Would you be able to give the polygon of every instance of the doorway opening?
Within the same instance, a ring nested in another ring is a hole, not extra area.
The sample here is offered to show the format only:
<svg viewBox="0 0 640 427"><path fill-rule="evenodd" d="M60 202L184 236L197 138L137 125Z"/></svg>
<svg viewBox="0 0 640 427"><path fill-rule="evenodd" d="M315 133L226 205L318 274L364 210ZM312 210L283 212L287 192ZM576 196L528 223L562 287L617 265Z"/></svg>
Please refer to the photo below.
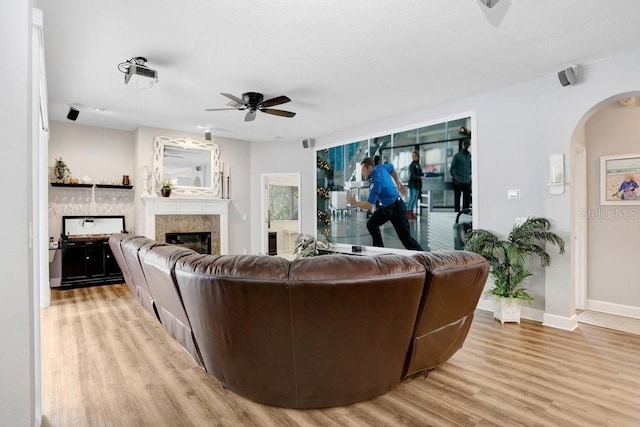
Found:
<svg viewBox="0 0 640 427"><path fill-rule="evenodd" d="M300 173L283 174L261 174L262 201L261 218L262 254L275 255L290 259L294 258L295 241L301 229L301 210L299 194L300 180Z"/></svg>

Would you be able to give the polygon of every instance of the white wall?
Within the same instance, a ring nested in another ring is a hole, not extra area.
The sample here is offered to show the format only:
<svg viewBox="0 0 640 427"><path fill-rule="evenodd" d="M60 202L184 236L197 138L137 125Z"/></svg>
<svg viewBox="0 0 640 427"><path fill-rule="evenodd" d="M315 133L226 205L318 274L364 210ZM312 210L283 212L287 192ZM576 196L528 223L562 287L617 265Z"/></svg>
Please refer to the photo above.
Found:
<svg viewBox="0 0 640 427"><path fill-rule="evenodd" d="M250 220L252 197L250 190L250 180L252 173L249 164L250 153L249 142L227 138L213 137L212 141L219 146L221 159L225 165L230 165L231 175L231 201L229 205L228 219L229 227L229 254L242 254L245 249L249 253L251 246L251 237ZM164 129L141 127L135 133L135 177L134 184L137 188L142 189L142 169L146 166L153 167L154 141L156 136L166 136L172 138L189 138L204 142L204 135ZM144 212L144 206L138 196L136 197L136 212ZM140 222L142 215L138 215L136 229L142 229ZM226 195L226 182L225 184L225 197Z"/></svg>
<svg viewBox="0 0 640 427"><path fill-rule="evenodd" d="M62 157L71 171L72 176L79 179L85 176L89 176L94 184L99 183L103 180L122 182L122 175L130 175L132 180L135 174L134 155L134 133L127 131L108 129L83 125L77 122L60 122L50 121L49 157L49 168L53 167L56 158ZM58 209L49 208L49 233L56 239L60 238L62 219L62 215L125 215L125 227L130 230L135 222L135 214L131 203L117 203L118 209L114 211L106 210L104 205L98 206L92 196L92 201L86 206L89 212L81 212L70 209L65 212L59 209L67 206L56 203ZM132 195L124 190L112 193L119 197L118 201L125 201L132 200ZM56 194L70 190L49 187L49 194L50 206ZM87 193L91 194L91 190L73 190ZM139 189L134 188L134 194L140 194ZM105 190L94 189L96 196L98 191ZM81 112L78 121L83 117Z"/></svg>
<svg viewBox="0 0 640 427"><path fill-rule="evenodd" d="M314 181L316 162L315 148L303 148L301 141L281 141L266 143L257 143L251 144L250 168L251 174L251 253L259 253L263 252L261 244L262 240L261 231L261 200L262 195L261 182L261 175L273 173L279 174L300 173L300 189L299 193L300 203L301 233L315 234L315 208L316 186Z"/></svg>
<svg viewBox="0 0 640 427"><path fill-rule="evenodd" d="M640 106L623 107L615 102L595 113L586 124L586 129L588 202L587 208L588 246L587 270L588 274L588 306L603 308L610 304L629 307L635 307L640 314L640 261L640 205L600 205L600 156L619 155L640 153ZM640 181L640 176L635 176L636 181ZM608 309L615 310L615 306Z"/></svg>
<svg viewBox="0 0 640 427"><path fill-rule="evenodd" d="M0 424L10 426L32 426L36 424L37 409L36 403L35 349L34 323L39 317L34 312L34 287L29 242L28 222L31 217L31 166L30 148L32 143L31 48L31 14L34 1L4 0L0 4L0 49L2 56L0 63L0 85L3 95L0 99L0 115L3 119L0 128L0 165L0 182L4 183L3 207L0 211L0 234L6 243L0 247L0 264L2 271L0 309Z"/></svg>
<svg viewBox="0 0 640 427"><path fill-rule="evenodd" d="M637 71L640 67L640 51L629 53L583 65L580 70L581 80L577 85L561 87L555 72L533 81L376 122L361 125L339 132L316 138L316 147L324 147L364 137L386 134L391 130L408 127L427 122L433 122L466 112L476 112L477 127L475 136L478 190L474 199L476 226L507 234L517 217L534 215L548 217L552 222L554 231L567 241L567 252L563 255L553 254L551 266L543 271L536 271L536 275L529 284L536 299L534 307L542 313L545 324L572 330L576 323L574 293L571 270L571 182L563 195L549 195L548 188L548 155L560 153L568 160L572 140L601 101L621 93L638 90ZM255 176L261 171L284 172L294 165L302 171L301 195L308 197L303 202L302 222L303 232L315 232L315 211L304 207L311 206L315 193L315 184L312 177L315 166L315 153L311 150L304 151L295 145L274 143L252 147L252 191L255 195L259 190L259 177ZM507 200L507 189L521 189L521 200ZM259 208L258 202L252 210L256 222ZM258 236L253 235L253 247L257 247ZM566 176L570 176L570 164L566 163ZM258 224L254 221L252 228L257 229Z"/></svg>

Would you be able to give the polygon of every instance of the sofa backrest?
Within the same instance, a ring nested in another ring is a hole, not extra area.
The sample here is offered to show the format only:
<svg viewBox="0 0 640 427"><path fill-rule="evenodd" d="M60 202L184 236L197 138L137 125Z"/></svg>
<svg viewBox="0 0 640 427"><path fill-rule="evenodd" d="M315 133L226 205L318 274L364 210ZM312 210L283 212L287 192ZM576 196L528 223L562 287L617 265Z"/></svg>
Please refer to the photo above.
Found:
<svg viewBox="0 0 640 427"><path fill-rule="evenodd" d="M476 307L488 277L489 265L485 259L477 254L464 251L418 252L411 257L423 265L427 271L424 292L414 331L413 340L405 371L405 377L437 367L451 357L462 345L468 333Z"/></svg>
<svg viewBox="0 0 640 427"><path fill-rule="evenodd" d="M163 328L182 345L199 365L203 366L200 354L193 338L190 322L184 308L182 300L174 276L174 268L177 261L182 257L194 254L193 250L172 245L157 245L149 248L146 253L139 252L142 269Z"/></svg>
<svg viewBox="0 0 640 427"><path fill-rule="evenodd" d="M137 236L121 242L121 246L125 262L131 276L132 282L136 289L136 294L141 304L151 313L159 319L146 278L142 269L139 256L144 256L149 249L159 245L166 245L166 243L157 242L146 237L141 236Z"/></svg>
<svg viewBox="0 0 640 427"><path fill-rule="evenodd" d="M137 291L132 279L127 265L125 261L121 246L122 242L130 239L135 236L124 233L117 233L111 235L109 238L109 245L119 267L123 274L123 277L132 296L137 299Z"/></svg>
<svg viewBox="0 0 640 427"><path fill-rule="evenodd" d="M218 380L222 386L254 400L264 402L264 396L269 395L271 404L278 404L283 399L295 394L295 377L292 367L294 363L292 350L291 319L289 308L289 289L287 277L290 262L280 257L241 255L227 255L219 256L194 254L179 259L175 267L175 276L206 370Z"/></svg>
<svg viewBox="0 0 640 427"><path fill-rule="evenodd" d="M293 260L289 274L291 310L291 323L295 360L295 372L297 383L295 407L319 407L341 405L368 399L387 392L401 379L423 290L425 274L424 267L411 258L399 255L360 256L340 255L329 255Z"/></svg>
<svg viewBox="0 0 640 427"><path fill-rule="evenodd" d="M341 405L370 398L386 392L400 381L423 289L425 273L421 265L410 258L396 255L373 257L329 256L300 259L290 262L278 257L252 256L220 256L190 255L179 259L175 268L175 277L206 369L226 387L256 401L272 405L301 408Z"/></svg>

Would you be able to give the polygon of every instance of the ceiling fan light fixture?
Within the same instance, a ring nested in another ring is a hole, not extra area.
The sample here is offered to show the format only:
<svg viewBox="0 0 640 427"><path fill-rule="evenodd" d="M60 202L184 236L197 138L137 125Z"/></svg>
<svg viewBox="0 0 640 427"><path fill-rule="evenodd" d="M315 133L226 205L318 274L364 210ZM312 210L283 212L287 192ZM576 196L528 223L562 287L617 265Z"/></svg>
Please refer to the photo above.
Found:
<svg viewBox="0 0 640 427"><path fill-rule="evenodd" d="M240 98L228 93L220 93L231 101L227 103L228 108L213 108L205 109L205 111L241 110L248 110L244 119L245 122L254 120L256 115L256 111L277 116L290 118L295 116L297 113L278 109L268 108L274 106L283 104L291 101L291 99L283 95L265 100L263 94L256 92L244 92Z"/></svg>

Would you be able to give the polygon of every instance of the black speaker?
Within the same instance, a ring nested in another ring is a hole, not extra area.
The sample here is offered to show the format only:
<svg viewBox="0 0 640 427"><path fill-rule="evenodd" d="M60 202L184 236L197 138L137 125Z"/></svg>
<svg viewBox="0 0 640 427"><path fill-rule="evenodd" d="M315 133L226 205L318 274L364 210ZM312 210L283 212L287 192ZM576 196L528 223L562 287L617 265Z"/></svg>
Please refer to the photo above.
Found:
<svg viewBox="0 0 640 427"><path fill-rule="evenodd" d="M79 110L75 109L74 107L70 107L67 115L67 119L74 121L76 120L79 114Z"/></svg>
<svg viewBox="0 0 640 427"><path fill-rule="evenodd" d="M576 70L572 67L570 67L558 72L558 77L560 82L563 87L566 86L574 84L577 82L577 75Z"/></svg>
<svg viewBox="0 0 640 427"><path fill-rule="evenodd" d="M211 139L211 132L210 130L206 130L205 133L205 138L207 141L211 141L212 137Z"/></svg>
<svg viewBox="0 0 640 427"><path fill-rule="evenodd" d="M315 140L310 138L306 138L308 139L303 139L302 142L303 148L308 148L312 146L314 144Z"/></svg>

